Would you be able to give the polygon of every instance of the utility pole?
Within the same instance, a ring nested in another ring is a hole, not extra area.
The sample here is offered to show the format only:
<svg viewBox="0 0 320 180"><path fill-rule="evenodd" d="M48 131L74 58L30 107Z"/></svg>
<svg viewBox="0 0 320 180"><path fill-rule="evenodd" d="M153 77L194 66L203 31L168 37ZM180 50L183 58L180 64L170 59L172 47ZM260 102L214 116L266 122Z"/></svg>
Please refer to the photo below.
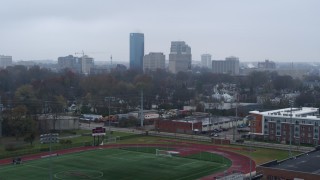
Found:
<svg viewBox="0 0 320 180"><path fill-rule="evenodd" d="M1 143L2 133L2 123L3 119L2 114L3 104L1 102L1 95L0 97L0 141Z"/></svg>
<svg viewBox="0 0 320 180"><path fill-rule="evenodd" d="M107 96L109 97L105 97L105 101L107 98L108 102L108 119L109 133L111 136L111 121L110 117L111 109L110 111L111 99L113 97Z"/></svg>
<svg viewBox="0 0 320 180"><path fill-rule="evenodd" d="M235 141L235 130L237 125L238 115L238 94L237 91L235 95L236 97L236 109L235 107L236 113L236 117L232 124L233 124L233 141Z"/></svg>
<svg viewBox="0 0 320 180"><path fill-rule="evenodd" d="M143 89L141 89L141 104L140 113L141 127L143 127L144 123L143 125L144 121L143 123L144 120L143 107Z"/></svg>

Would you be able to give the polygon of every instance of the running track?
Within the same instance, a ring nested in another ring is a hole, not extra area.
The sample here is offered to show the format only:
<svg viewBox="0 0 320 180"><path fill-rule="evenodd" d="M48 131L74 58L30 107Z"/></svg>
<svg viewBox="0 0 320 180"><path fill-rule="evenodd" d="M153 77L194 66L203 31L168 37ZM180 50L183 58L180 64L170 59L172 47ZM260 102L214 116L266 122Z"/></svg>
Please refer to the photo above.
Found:
<svg viewBox="0 0 320 180"><path fill-rule="evenodd" d="M139 147L143 146L166 147L174 148L179 151L182 156L192 154L199 152L212 152L224 156L232 161L232 165L226 172L232 172L234 171L241 172L244 174L248 174L250 171L250 158L246 156L229 151L227 149L240 150L245 150L241 148L229 148L219 146L188 143L177 142L176 144L120 144L116 144L106 145L95 147L89 146L91 147L81 147L69 149L54 151L52 153L61 155L85 151L92 150L100 148L108 148L131 147ZM31 155L22 156L22 161L29 161L39 159L43 156L49 155L49 152L40 153ZM215 179L214 177L220 176L224 174L224 172L219 172L202 178L200 179L205 180L209 180ZM7 165L12 163L12 158L0 159L0 165ZM256 164L252 159L252 171L255 171ZM173 141L175 140L168 140ZM169 141L165 140L163 141Z"/></svg>

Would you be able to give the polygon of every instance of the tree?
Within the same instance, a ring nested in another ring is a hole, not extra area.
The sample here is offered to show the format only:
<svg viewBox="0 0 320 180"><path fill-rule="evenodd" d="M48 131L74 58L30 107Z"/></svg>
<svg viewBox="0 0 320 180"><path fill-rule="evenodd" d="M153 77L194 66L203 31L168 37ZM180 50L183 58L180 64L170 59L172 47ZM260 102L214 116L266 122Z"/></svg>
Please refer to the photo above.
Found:
<svg viewBox="0 0 320 180"><path fill-rule="evenodd" d="M29 115L31 114L35 114L38 112L39 112L40 107L40 103L36 97L33 87L30 85L21 85L15 92L15 100L16 100L18 105L21 105L25 107L27 111L26 113Z"/></svg>
<svg viewBox="0 0 320 180"><path fill-rule="evenodd" d="M29 133L35 133L36 129L36 124L34 120L31 117L27 116L27 109L25 106L21 105L16 107L12 110L11 118L8 119L8 123L9 127L12 131L13 135L15 136L18 141L19 137L26 135Z"/></svg>

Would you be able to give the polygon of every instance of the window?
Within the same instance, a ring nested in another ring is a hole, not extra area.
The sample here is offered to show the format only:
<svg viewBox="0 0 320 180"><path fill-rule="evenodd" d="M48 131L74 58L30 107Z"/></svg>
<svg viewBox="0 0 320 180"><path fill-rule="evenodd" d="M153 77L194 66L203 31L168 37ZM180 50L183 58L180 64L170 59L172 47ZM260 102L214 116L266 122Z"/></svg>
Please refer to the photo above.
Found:
<svg viewBox="0 0 320 180"><path fill-rule="evenodd" d="M298 125L299 125L299 121L296 121L295 124Z"/></svg>
<svg viewBox="0 0 320 180"><path fill-rule="evenodd" d="M275 134L280 135L280 132L278 132Z"/></svg>
<svg viewBox="0 0 320 180"><path fill-rule="evenodd" d="M315 122L315 126L319 126L318 122Z"/></svg>

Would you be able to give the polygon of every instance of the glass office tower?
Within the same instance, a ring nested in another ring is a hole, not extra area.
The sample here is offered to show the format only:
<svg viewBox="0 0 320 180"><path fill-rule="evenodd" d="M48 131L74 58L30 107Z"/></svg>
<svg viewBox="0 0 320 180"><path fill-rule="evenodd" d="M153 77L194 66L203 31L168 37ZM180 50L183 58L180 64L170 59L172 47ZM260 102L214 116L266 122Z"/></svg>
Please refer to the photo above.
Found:
<svg viewBox="0 0 320 180"><path fill-rule="evenodd" d="M143 70L143 66L144 48L144 34L142 33L130 33L130 69L135 69L141 71Z"/></svg>

